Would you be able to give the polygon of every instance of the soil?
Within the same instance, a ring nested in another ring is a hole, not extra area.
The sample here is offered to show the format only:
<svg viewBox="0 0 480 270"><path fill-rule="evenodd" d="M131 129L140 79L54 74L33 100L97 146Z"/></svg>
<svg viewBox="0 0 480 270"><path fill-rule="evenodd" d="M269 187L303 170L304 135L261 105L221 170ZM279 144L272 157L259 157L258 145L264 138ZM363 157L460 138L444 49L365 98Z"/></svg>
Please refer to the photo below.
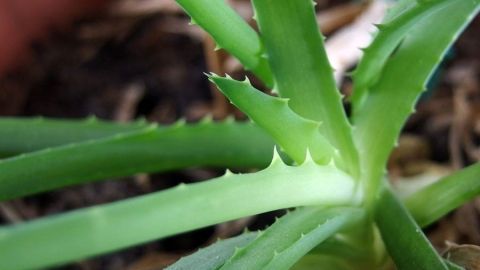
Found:
<svg viewBox="0 0 480 270"><path fill-rule="evenodd" d="M5 75L0 80L0 116L41 116L63 118L81 118L93 115L103 119L127 121L143 116L150 121L168 124L181 117L193 122L212 112L218 120L230 113L243 117L214 93L203 73L212 69L210 56L204 52L209 43L200 30L188 26L188 19L180 10L166 4L154 12L126 13L111 10L75 22L68 31L52 32L47 39L31 45L31 57L28 64ZM420 100L417 112L406 125L400 144L388 164L393 182L406 181L414 176L443 172L462 167L480 160L480 50L480 18L476 18L462 35L430 83L430 89ZM222 174L217 170L201 168L183 170L178 172L136 176L73 187L6 202L0 212L0 224L6 224L98 204L110 202L171 187L179 182L204 180ZM237 234L246 225L251 229L264 229L282 210L204 229L61 267L57 269L129 269L134 270L159 269L219 237L226 237ZM480 245L480 201L476 200L454 212L428 229L429 236L438 249L444 249L444 240ZM319 1L318 10L327 10L350 1ZM348 81L342 87L348 93Z"/></svg>

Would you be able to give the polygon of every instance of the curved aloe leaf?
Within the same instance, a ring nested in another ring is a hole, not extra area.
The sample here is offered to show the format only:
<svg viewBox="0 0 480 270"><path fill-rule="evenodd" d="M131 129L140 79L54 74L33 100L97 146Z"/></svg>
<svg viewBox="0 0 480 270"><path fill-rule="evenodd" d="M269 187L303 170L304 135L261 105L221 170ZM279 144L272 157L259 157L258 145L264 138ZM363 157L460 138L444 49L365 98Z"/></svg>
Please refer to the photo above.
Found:
<svg viewBox="0 0 480 270"><path fill-rule="evenodd" d="M377 207L375 213L375 221L380 231L382 238L389 253L392 257L398 270L409 270L413 269L424 270L435 270L448 269L443 260L435 250L429 241L408 211L389 189L385 189L381 194L377 203Z"/></svg>
<svg viewBox="0 0 480 270"><path fill-rule="evenodd" d="M349 208L332 208L330 209L309 207L295 210L277 220L273 225L263 232L251 243L244 247L237 250L221 269L223 270L236 269L284 269L283 267L292 265L314 246L337 231L347 223L352 222L360 217L361 210Z"/></svg>
<svg viewBox="0 0 480 270"><path fill-rule="evenodd" d="M420 226L426 226L430 224L454 209L471 200L480 194L480 163L477 163L444 178L424 188L405 199L406 205Z"/></svg>
<svg viewBox="0 0 480 270"><path fill-rule="evenodd" d="M337 165L343 165L337 153L338 152L319 132L320 123L306 119L293 112L288 105L288 100L267 95L253 87L248 80L242 82L214 75L208 77L232 102L236 106L244 112L259 126L272 136L277 143L299 164L303 163L308 148L312 155L313 159L320 164L326 164L334 159Z"/></svg>
<svg viewBox="0 0 480 270"><path fill-rule="evenodd" d="M239 60L248 70L252 70L267 86L272 87L272 77L268 63L262 56L264 52L262 44L258 35L234 10L225 3L225 0L175 0L189 15L192 19L192 24L197 24L210 34L217 43L218 48L224 48Z"/></svg>
<svg viewBox="0 0 480 270"><path fill-rule="evenodd" d="M382 69L390 56L396 48L409 32L420 21L426 18L433 13L442 8L449 8L450 5L462 0L439 0L435 1L425 1L419 2L413 1L415 5L411 6L394 18L378 26L379 32L370 46L364 50L364 54L353 75L354 85L352 100L354 110L358 111L366 97L368 89L378 81L382 73Z"/></svg>
<svg viewBox="0 0 480 270"><path fill-rule="evenodd" d="M56 216L43 218L27 223L0 228L0 269L25 269L45 267L72 261L192 230L230 220L273 210L306 205L344 205L357 204L359 199L356 193L355 181L348 175L332 166L318 166L311 159L298 167L286 166L276 155L270 166L265 170L252 174L234 175L228 172L225 176L209 181L195 184L185 185L159 192L105 205L87 208Z"/></svg>
<svg viewBox="0 0 480 270"><path fill-rule="evenodd" d="M38 117L30 118L10 117L0 118L0 157L4 157L43 149L72 143L96 139L107 137L126 132L139 131L150 126L145 120L138 120L131 123L117 123L100 120L94 117L78 120L67 120ZM157 128L162 130L162 127Z"/></svg>
<svg viewBox="0 0 480 270"><path fill-rule="evenodd" d="M111 178L131 175L143 172L158 172L194 166L247 167L261 167L267 166L270 159L273 147L273 143L268 135L251 124L230 123L226 122L217 124L205 122L199 124L191 125L180 124L166 129L157 129L156 125L137 131L120 134L106 138L73 144L34 152L6 159L0 161L0 200L4 200L70 185ZM249 133L249 137L244 136Z"/></svg>
<svg viewBox="0 0 480 270"><path fill-rule="evenodd" d="M294 243L283 251L276 253L270 262L262 269L277 270L283 269L288 270L298 261L316 246L323 242L326 239L342 229L347 225L355 223L363 217L363 212L358 209L343 209L340 213L327 219L322 223L318 225L318 227L307 233L302 234L300 238Z"/></svg>
<svg viewBox="0 0 480 270"><path fill-rule="evenodd" d="M426 82L448 48L479 10L480 0L456 1L444 8L439 10L417 23L416 27L411 30L395 54L389 60L384 67L381 79L371 88L367 99L356 115L354 121L356 126L355 137L362 160L362 167L365 171L362 177L367 184L367 193L371 196L370 201L372 201L384 173L384 166L391 150L395 144L402 127L409 115L413 112L413 108L417 98L425 88ZM441 29L441 31L432 31L432 29Z"/></svg>
<svg viewBox="0 0 480 270"><path fill-rule="evenodd" d="M189 270L193 269L198 270L215 270L222 266L234 253L237 248L243 247L252 242L256 238L258 233L254 232L248 232L241 235L227 239L217 241L217 242L190 255L182 258L172 265L164 269L167 270Z"/></svg>
<svg viewBox="0 0 480 270"><path fill-rule="evenodd" d="M234 253L235 248L237 257L241 252L251 258L240 258L240 260L247 260L247 264L240 262L230 267L240 266L238 268L257 267L247 269L288 269L307 253L321 242L346 226L355 223L364 216L362 209L352 208L342 208L330 209L309 207L289 212L278 220L267 230L256 233L251 233L230 239L223 240L182 259L167 269L198 269L211 270L220 268ZM334 241L326 250L344 253L345 245L335 246L339 243ZM259 262L265 259L263 257L271 258L267 265L261 266ZM278 245L287 247L279 252ZM362 256L360 251L355 259ZM253 249L247 253L246 248ZM347 249L352 248L348 245Z"/></svg>
<svg viewBox="0 0 480 270"><path fill-rule="evenodd" d="M261 33L261 37L264 42L275 82L275 89L282 97L290 99L289 104L293 111L306 118L323 123L320 129L322 133L339 151L349 169L354 176L357 172L358 159L352 136L351 128L342 105L342 98L336 86L332 70L325 51L322 37L317 26L312 0L253 0L254 6Z"/></svg>

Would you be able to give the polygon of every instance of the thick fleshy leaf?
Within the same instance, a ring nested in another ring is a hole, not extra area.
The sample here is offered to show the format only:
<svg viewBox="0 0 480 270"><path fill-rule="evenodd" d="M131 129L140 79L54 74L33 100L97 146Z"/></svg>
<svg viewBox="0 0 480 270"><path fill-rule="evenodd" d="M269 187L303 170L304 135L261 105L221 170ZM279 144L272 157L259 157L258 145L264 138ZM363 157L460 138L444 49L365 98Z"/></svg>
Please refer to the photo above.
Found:
<svg viewBox="0 0 480 270"><path fill-rule="evenodd" d="M318 244L342 228L348 223L358 221L362 216L362 210L351 208L332 208L330 209L309 207L296 210L287 214L279 219L270 227L259 235L254 241L243 248L237 250L231 259L221 268L222 270L239 269L287 269L291 266L310 250Z"/></svg>
<svg viewBox="0 0 480 270"><path fill-rule="evenodd" d="M439 0L437 1L414 1L402 12L393 18L377 26L379 31L371 45L364 50L364 54L353 75L354 85L352 100L354 111L358 111L368 94L368 89L374 85L381 76L383 68L388 59L404 38L406 37L410 30L414 28L418 22L440 9L450 7L448 6L462 0Z"/></svg>
<svg viewBox="0 0 480 270"><path fill-rule="evenodd" d="M194 166L239 167L264 167L268 165L274 145L270 137L251 123L235 123L229 122L215 123L205 121L199 124L189 125L180 123L169 128L159 128L152 126L135 131L123 133L108 137L51 148L5 159L0 161L0 201L66 186L100 180L131 175L144 172L158 172ZM56 133L53 137L61 136ZM41 145L46 141L40 140ZM249 137L244 136L249 133Z"/></svg>
<svg viewBox="0 0 480 270"><path fill-rule="evenodd" d="M332 166L319 166L311 160L297 167L291 167L284 164L276 155L270 166L266 169L256 173L236 175L229 173L222 177L201 183L182 185L163 191L104 205L87 208L60 215L43 218L23 224L0 227L0 269L26 269L46 267L72 261L169 236L242 217L290 207L320 205L347 205L358 204L360 199L355 182L350 176Z"/></svg>
<svg viewBox="0 0 480 270"><path fill-rule="evenodd" d="M440 9L418 22L408 34L396 52L387 62L377 83L370 88L369 94L364 104L356 114L354 119L355 129L355 138L362 160L363 178L366 183L367 193L370 197L369 201L373 201L383 176L387 159L398 138L402 127L409 116L414 110L415 102L424 89L426 83L447 50L464 28L478 12L480 5L480 0L470 0L468 1L455 1L444 8Z"/></svg>
<svg viewBox="0 0 480 270"><path fill-rule="evenodd" d="M137 131L147 128L150 124L144 120L139 120L129 123L118 123L100 120L94 117L90 117L85 119L75 120L58 119L39 117L28 118L18 117L2 117L0 120L0 157L6 157L28 152L31 152L72 143L98 139L111 136L121 133ZM163 127L158 127L159 131Z"/></svg>
<svg viewBox="0 0 480 270"><path fill-rule="evenodd" d="M290 109L288 104L288 100L267 95L251 86L248 80L242 82L227 78L212 75L210 78L229 99L235 105L248 115L256 124L264 129L283 149L294 160L299 164L303 163L308 149L314 160L320 164L326 164L330 162L334 159L337 165L343 165L337 151L319 132L320 123L303 118Z"/></svg>
<svg viewBox="0 0 480 270"><path fill-rule="evenodd" d="M289 269L304 256L315 247L348 225L357 223L364 215L363 211L358 209L343 209L338 214L327 219L316 228L307 233L302 234L298 240L290 246L281 252L277 252L270 262L262 269L277 270L287 270Z"/></svg>
<svg viewBox="0 0 480 270"><path fill-rule="evenodd" d="M182 258L175 263L164 269L167 270L189 270L193 269L198 270L215 270L222 266L234 253L236 249L243 247L252 242L257 236L258 232L248 232L241 235L227 239L217 241L217 242L190 255Z"/></svg>
<svg viewBox="0 0 480 270"><path fill-rule="evenodd" d="M258 34L223 0L175 0L189 15L192 19L192 24L197 24L210 34L216 42L218 48L222 48L228 51L240 61L244 65L246 69L251 70L269 87L273 85L271 72L267 61L263 56L264 50Z"/></svg>
<svg viewBox="0 0 480 270"><path fill-rule="evenodd" d="M342 98L336 86L332 71L324 47L323 38L319 31L316 21L313 1L309 0L253 0L256 16L265 46L269 63L271 67L275 82L275 89L281 97L288 98L290 107L301 116L322 123L321 132L339 151L352 175L356 175L358 171L357 163L358 159L356 149L353 142L351 129L342 104Z"/></svg>
<svg viewBox="0 0 480 270"><path fill-rule="evenodd" d="M375 217L375 221L380 231L384 243L398 270L409 270L413 269L430 270L446 270L448 269L443 260L435 250L429 241L408 211L389 189L384 189L376 203Z"/></svg>

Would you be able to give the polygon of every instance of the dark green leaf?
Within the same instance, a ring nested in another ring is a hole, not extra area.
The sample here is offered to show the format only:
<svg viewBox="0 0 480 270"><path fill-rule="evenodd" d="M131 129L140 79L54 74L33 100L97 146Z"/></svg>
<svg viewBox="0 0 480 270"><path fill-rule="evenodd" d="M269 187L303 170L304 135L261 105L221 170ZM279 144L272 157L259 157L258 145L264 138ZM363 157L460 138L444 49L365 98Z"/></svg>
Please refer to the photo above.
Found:
<svg viewBox="0 0 480 270"><path fill-rule="evenodd" d="M375 217L375 221L380 231L382 238L389 253L393 259L398 270L435 270L448 269L440 256L435 250L407 210L387 187L381 194L376 204Z"/></svg>

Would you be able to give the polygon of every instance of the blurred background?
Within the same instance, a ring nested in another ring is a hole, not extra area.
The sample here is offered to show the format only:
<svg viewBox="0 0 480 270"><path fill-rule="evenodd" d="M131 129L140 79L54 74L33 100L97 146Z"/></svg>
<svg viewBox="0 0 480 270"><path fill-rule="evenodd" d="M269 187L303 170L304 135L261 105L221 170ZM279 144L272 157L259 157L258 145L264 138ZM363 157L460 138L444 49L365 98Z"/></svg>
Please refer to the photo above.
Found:
<svg viewBox="0 0 480 270"><path fill-rule="evenodd" d="M102 119L125 122L141 117L153 122L168 124L183 116L192 123L207 115L212 115L217 121L233 114L239 121L246 118L228 103L208 82L202 72L211 71L220 74L228 73L237 78L247 75L238 62L223 51L214 51L215 44L201 29L188 24L190 20L172 0L62 0L0 0L0 116L41 116L61 118L82 118L94 115ZM429 83L429 89L419 102L417 111L405 127L399 146L392 155L389 165L391 179L401 192L407 192L413 182L430 182L457 169L480 160L480 18L476 18L461 36ZM139 175L117 181L112 180L79 186L0 203L0 224L11 224L87 206L114 201L166 188L181 182L199 181L217 176L223 172L210 169L190 169L168 174ZM351 81L346 75L355 65L361 55L360 49L368 44L374 31L372 23L379 22L390 2L386 0L366 1L354 0L317 0L317 16L320 29L327 37L327 49L341 89L348 97L351 90ZM58 269L122 269L137 270L160 269L186 254L217 239L239 234L246 225L251 229L264 229L280 211L227 223L66 266ZM480 199L462 207L428 229L428 235L439 250L445 250L445 240L480 245ZM249 0L228 0L237 11L254 26ZM252 78L257 87L262 88L261 84Z"/></svg>

